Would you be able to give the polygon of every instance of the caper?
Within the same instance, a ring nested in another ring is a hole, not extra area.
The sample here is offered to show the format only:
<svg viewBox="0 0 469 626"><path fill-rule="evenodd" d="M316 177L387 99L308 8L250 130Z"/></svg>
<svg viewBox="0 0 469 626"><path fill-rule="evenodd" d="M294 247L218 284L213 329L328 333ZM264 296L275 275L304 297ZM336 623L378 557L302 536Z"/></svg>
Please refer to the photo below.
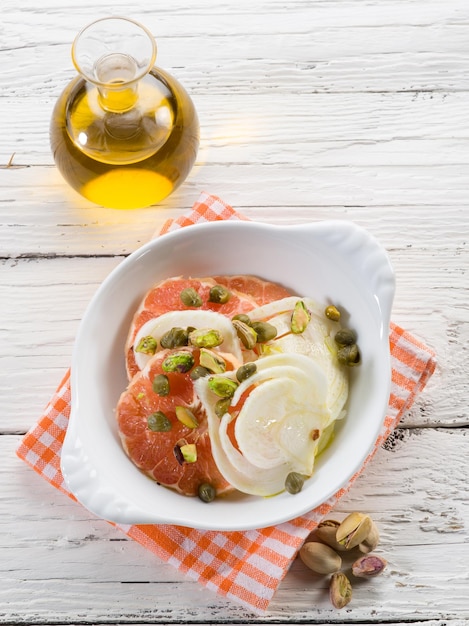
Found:
<svg viewBox="0 0 469 626"><path fill-rule="evenodd" d="M202 483L198 488L198 496L202 501L207 503L211 502L215 499L216 495L216 491L214 487L209 483Z"/></svg>
<svg viewBox="0 0 469 626"><path fill-rule="evenodd" d="M156 351L157 347L157 342L155 338L150 335L148 336L142 337L135 348L136 352L150 355L154 355Z"/></svg>
<svg viewBox="0 0 469 626"><path fill-rule="evenodd" d="M216 329L203 328L201 329L197 329L191 332L189 336L189 340L191 344L199 348L211 348L219 346L223 343L224 339L221 333Z"/></svg>
<svg viewBox="0 0 469 626"><path fill-rule="evenodd" d="M171 430L172 426L171 422L167 416L161 411L157 411L149 416L147 419L147 423L148 427L151 431L158 432L167 432Z"/></svg>
<svg viewBox="0 0 469 626"><path fill-rule="evenodd" d="M202 300L200 296L197 291L193 288L184 288L180 294L180 298L184 305L191 307L198 307L202 306Z"/></svg>
<svg viewBox="0 0 469 626"><path fill-rule="evenodd" d="M350 345L346 345L342 347L338 350L337 355L338 361L342 364L350 366L354 366L359 365L361 360L359 351L358 347L355 343Z"/></svg>
<svg viewBox="0 0 469 626"><path fill-rule="evenodd" d="M340 311L338 310L336 306L332 305L330 305L326 307L325 312L325 316L329 319L333 321L340 321L341 315Z"/></svg>
<svg viewBox="0 0 469 626"><path fill-rule="evenodd" d="M237 333L237 335L240 340L245 348L249 350L253 348L256 345L258 338L256 331L249 325L239 320L232 319L232 323Z"/></svg>
<svg viewBox="0 0 469 626"><path fill-rule="evenodd" d="M218 396L222 398L229 398L233 396L238 386L237 382L225 377L219 376L212 376L208 381L208 385L211 390Z"/></svg>
<svg viewBox="0 0 469 626"><path fill-rule="evenodd" d="M292 494L297 494L302 490L304 483L304 476L297 472L290 472L287 476L285 482L285 490Z"/></svg>
<svg viewBox="0 0 469 626"><path fill-rule="evenodd" d="M179 327L173 327L165 333L163 335L160 339L160 343L162 347L167 349L171 349L188 345L188 334L187 330Z"/></svg>
<svg viewBox="0 0 469 626"><path fill-rule="evenodd" d="M163 371L168 372L174 372L185 373L189 371L194 365L194 359L193 355L189 352L175 352L166 357L162 363L162 367Z"/></svg>
<svg viewBox="0 0 469 626"><path fill-rule="evenodd" d="M208 369L202 366L198 365L190 372L190 377L193 381L206 376L211 372Z"/></svg>
<svg viewBox="0 0 469 626"><path fill-rule="evenodd" d="M229 408L231 404L231 397L227 397L229 398L222 398L216 402L214 409L215 413L217 417L222 418L225 413L227 413Z"/></svg>
<svg viewBox="0 0 469 626"><path fill-rule="evenodd" d="M277 330L275 326L266 322L259 321L257 322L253 322L252 325L253 328L257 334L257 339L258 343L264 343L273 339L277 336Z"/></svg>
<svg viewBox="0 0 469 626"><path fill-rule="evenodd" d="M236 373L236 377L239 382L242 382L250 377L257 371L257 365L253 362L248 362L237 369Z"/></svg>
<svg viewBox="0 0 469 626"><path fill-rule="evenodd" d="M340 346L345 346L350 345L356 343L357 335L355 331L351 329L344 328L340 330L335 334L334 339L336 343Z"/></svg>
<svg viewBox="0 0 469 626"><path fill-rule="evenodd" d="M209 300L210 302L223 304L229 301L231 294L227 288L222 285L215 285L210 289L209 296Z"/></svg>
<svg viewBox="0 0 469 626"><path fill-rule="evenodd" d="M236 315L232 317L232 321L233 321L237 320L249 326L251 326L252 323L251 320L248 315L247 315L243 313L239 313L241 314L236 314Z"/></svg>
<svg viewBox="0 0 469 626"><path fill-rule="evenodd" d="M165 396L169 395L170 389L169 381L168 377L164 374L158 374L154 379L152 385L153 390L157 395L161 396Z"/></svg>

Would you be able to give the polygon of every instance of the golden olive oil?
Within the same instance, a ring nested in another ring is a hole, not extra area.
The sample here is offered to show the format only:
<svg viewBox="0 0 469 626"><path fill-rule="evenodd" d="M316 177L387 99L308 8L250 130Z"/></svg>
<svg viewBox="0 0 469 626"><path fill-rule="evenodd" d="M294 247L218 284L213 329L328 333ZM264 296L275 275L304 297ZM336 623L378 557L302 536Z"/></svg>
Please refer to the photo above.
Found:
<svg viewBox="0 0 469 626"><path fill-rule="evenodd" d="M104 91L80 77L72 81L59 98L54 109L50 128L51 146L56 164L66 181L77 191L92 202L106 207L123 209L143 207L158 203L170 194L188 175L196 158L199 142L199 125L194 105L183 87L173 78L158 68L154 68L133 87L114 85L112 89Z"/></svg>

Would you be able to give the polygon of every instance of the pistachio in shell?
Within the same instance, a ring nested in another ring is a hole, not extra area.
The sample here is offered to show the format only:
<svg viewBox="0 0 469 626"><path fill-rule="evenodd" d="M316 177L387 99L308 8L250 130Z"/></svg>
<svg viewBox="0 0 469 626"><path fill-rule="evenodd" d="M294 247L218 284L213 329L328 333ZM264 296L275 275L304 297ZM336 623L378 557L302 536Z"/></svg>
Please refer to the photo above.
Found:
<svg viewBox="0 0 469 626"><path fill-rule="evenodd" d="M336 540L348 550L349 550L357 546L364 541L371 531L372 525L372 520L368 515L358 512L354 512L347 516L341 523L337 529L336 534Z"/></svg>
<svg viewBox="0 0 469 626"><path fill-rule="evenodd" d="M334 572L330 581L329 592L330 600L333 606L338 609L344 608L352 600L352 587L350 581L344 573L340 572Z"/></svg>
<svg viewBox="0 0 469 626"><path fill-rule="evenodd" d="M342 559L331 547L319 542L305 542L301 548L299 554L300 558L307 567L318 574L331 574L340 570L342 563Z"/></svg>
<svg viewBox="0 0 469 626"><path fill-rule="evenodd" d="M369 578L380 574L385 568L387 564L387 561L381 557L376 555L367 554L367 555L361 557L352 564L352 572L354 576L361 578Z"/></svg>

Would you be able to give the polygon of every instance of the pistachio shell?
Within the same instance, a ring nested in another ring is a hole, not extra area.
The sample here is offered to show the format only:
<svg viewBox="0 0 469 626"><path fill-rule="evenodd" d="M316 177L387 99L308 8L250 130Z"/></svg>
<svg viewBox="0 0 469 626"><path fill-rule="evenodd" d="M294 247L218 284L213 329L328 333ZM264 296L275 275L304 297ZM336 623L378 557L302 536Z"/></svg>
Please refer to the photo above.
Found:
<svg viewBox="0 0 469 626"><path fill-rule="evenodd" d="M330 547L324 544L317 542L305 542L299 552L300 558L307 567L317 573L322 574L330 574L336 572L341 568L342 560L340 556Z"/></svg>
<svg viewBox="0 0 469 626"><path fill-rule="evenodd" d="M233 325L236 330L238 337L246 349L252 349L256 345L257 341L257 334L255 330L249 325L241 320L237 320L233 319L232 321Z"/></svg>
<svg viewBox="0 0 469 626"><path fill-rule="evenodd" d="M345 518L338 528L336 534L336 540L347 549L351 549L357 546L364 541L371 531L372 520L369 516L355 511Z"/></svg>
<svg viewBox="0 0 469 626"><path fill-rule="evenodd" d="M340 609L345 607L352 599L352 589L351 584L346 575L340 572L337 572L332 575L330 583L329 592L331 602L335 608Z"/></svg>
<svg viewBox="0 0 469 626"><path fill-rule="evenodd" d="M365 539L359 544L359 550L364 553L368 553L374 550L378 546L380 538L378 529L375 523L372 521L371 525L371 529L369 533Z"/></svg>
<svg viewBox="0 0 469 626"><path fill-rule="evenodd" d="M315 535L317 538L334 549L334 550L342 552L347 550L347 548L338 542L336 538L336 532L338 527L340 523L334 521L334 524L328 523L327 519L326 521L319 524L316 530Z"/></svg>

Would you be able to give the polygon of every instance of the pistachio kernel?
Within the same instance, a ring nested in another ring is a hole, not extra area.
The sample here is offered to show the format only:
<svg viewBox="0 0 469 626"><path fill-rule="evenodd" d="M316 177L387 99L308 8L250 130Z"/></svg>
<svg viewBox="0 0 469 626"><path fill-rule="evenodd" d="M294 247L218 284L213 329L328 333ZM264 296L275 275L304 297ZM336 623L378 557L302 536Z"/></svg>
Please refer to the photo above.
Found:
<svg viewBox="0 0 469 626"><path fill-rule="evenodd" d="M209 302L224 304L228 302L231 296L230 292L227 288L222 285L215 285L210 289L209 296Z"/></svg>
<svg viewBox="0 0 469 626"><path fill-rule="evenodd" d="M182 352L176 352L171 354L166 357L162 363L162 367L163 371L167 372L171 372L186 373L193 367L194 363L194 356L189 352L186 351Z"/></svg>
<svg viewBox="0 0 469 626"><path fill-rule="evenodd" d="M156 354L157 346L157 342L155 338L150 335L142 337L135 348L135 351L143 354L152 355Z"/></svg>
<svg viewBox="0 0 469 626"><path fill-rule="evenodd" d="M195 416L192 411L188 408L183 406L176 406L175 411L177 419L185 426L192 429L197 428L199 424Z"/></svg>
<svg viewBox="0 0 469 626"><path fill-rule="evenodd" d="M196 444L192 443L193 444L185 444L180 447L180 451L185 462L188 463L193 463L197 461L197 449Z"/></svg>
<svg viewBox="0 0 469 626"><path fill-rule="evenodd" d="M295 305L291 318L291 331L295 334L299 334L303 333L306 329L311 319L311 315L307 308L305 304L302 300L298 300Z"/></svg>
<svg viewBox="0 0 469 626"><path fill-rule="evenodd" d="M341 572L337 572L332 575L330 582L329 591L330 600L333 606L338 609L344 608L352 600L352 587L350 582L346 575Z"/></svg>
<svg viewBox="0 0 469 626"><path fill-rule="evenodd" d="M338 310L336 306L332 305L330 305L326 307L325 312L325 316L332 321L336 321L336 322L340 321L341 315L340 311Z"/></svg>
<svg viewBox="0 0 469 626"><path fill-rule="evenodd" d="M234 394L238 386L237 382L228 378L220 376L211 376L208 381L208 385L211 391L212 391L218 396L222 398L231 398Z"/></svg>
<svg viewBox="0 0 469 626"><path fill-rule="evenodd" d="M199 357L199 361L200 365L208 370L214 374L220 374L226 371L226 362L221 356L214 352L210 350L205 348L201 348Z"/></svg>
<svg viewBox="0 0 469 626"><path fill-rule="evenodd" d="M232 322L235 329L238 337L246 349L250 350L256 345L258 338L256 331L251 326L240 320L233 319Z"/></svg>
<svg viewBox="0 0 469 626"><path fill-rule="evenodd" d="M273 339L277 336L277 328L271 324L267 322L258 321L252 323L252 327L257 334L257 343L264 343Z"/></svg>
<svg viewBox="0 0 469 626"><path fill-rule="evenodd" d="M174 327L164 333L160 339L160 343L163 348L167 349L171 349L188 345L188 334L187 330L179 327Z"/></svg>
<svg viewBox="0 0 469 626"><path fill-rule="evenodd" d="M161 411L158 411L148 416L147 421L148 429L154 432L169 432L172 428L171 422L167 416Z"/></svg>
<svg viewBox="0 0 469 626"><path fill-rule="evenodd" d="M152 388L154 392L158 395L162 397L168 396L170 391L170 386L168 377L164 374L158 374L154 379L152 384Z"/></svg>
<svg viewBox="0 0 469 626"><path fill-rule="evenodd" d="M257 365L253 362L248 362L238 368L236 372L236 378L240 383L246 380L254 374L257 370Z"/></svg>
<svg viewBox="0 0 469 626"><path fill-rule="evenodd" d="M285 483L285 488L288 493L293 494L297 494L302 490L305 480L303 475L297 472L291 472L286 476Z"/></svg>
<svg viewBox="0 0 469 626"><path fill-rule="evenodd" d="M203 502L207 503L211 502L215 499L216 495L216 491L214 487L209 483L202 483L198 488L198 496Z"/></svg>
<svg viewBox="0 0 469 626"><path fill-rule="evenodd" d="M299 554L300 558L307 567L313 571L320 574L331 574L340 570L342 563L342 559L330 546L317 542L305 542L301 548Z"/></svg>
<svg viewBox="0 0 469 626"><path fill-rule="evenodd" d="M204 328L193 330L189 335L189 342L194 346L200 348L211 348L216 347L222 344L224 339L222 335L219 330L213 329Z"/></svg>
<svg viewBox="0 0 469 626"><path fill-rule="evenodd" d="M352 565L352 572L354 576L361 578L368 578L373 577L381 573L385 568L387 564L387 561L379 556L375 555L365 555L356 560Z"/></svg>
<svg viewBox="0 0 469 626"><path fill-rule="evenodd" d="M342 552L347 550L344 546L337 541L336 536L336 531L340 524L340 522L333 520L325 520L319 524L315 532L315 536L321 541L337 551Z"/></svg>
<svg viewBox="0 0 469 626"><path fill-rule="evenodd" d="M184 305L190 307L198 307L202 306L202 300L200 296L197 291L193 288L184 288L180 294L180 298Z"/></svg>

